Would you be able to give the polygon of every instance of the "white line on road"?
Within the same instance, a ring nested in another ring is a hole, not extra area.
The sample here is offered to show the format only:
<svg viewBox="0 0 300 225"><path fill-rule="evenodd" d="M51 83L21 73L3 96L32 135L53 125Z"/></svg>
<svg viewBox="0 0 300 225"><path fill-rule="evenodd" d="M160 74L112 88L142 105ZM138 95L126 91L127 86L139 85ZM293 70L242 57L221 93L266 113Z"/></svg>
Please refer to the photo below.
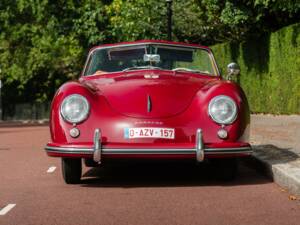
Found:
<svg viewBox="0 0 300 225"><path fill-rule="evenodd" d="M55 171L56 167L54 166L53 166L49 167L49 169L47 171L47 173L53 173Z"/></svg>
<svg viewBox="0 0 300 225"><path fill-rule="evenodd" d="M2 216L9 212L10 210L16 206L16 204L8 204L8 205L1 209L0 210L0 216Z"/></svg>

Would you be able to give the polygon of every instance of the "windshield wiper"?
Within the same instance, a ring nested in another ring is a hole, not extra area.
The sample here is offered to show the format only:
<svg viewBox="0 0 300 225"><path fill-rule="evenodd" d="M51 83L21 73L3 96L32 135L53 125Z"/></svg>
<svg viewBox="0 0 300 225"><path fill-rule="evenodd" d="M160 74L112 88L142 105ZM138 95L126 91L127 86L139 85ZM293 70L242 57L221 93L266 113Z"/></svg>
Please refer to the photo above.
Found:
<svg viewBox="0 0 300 225"><path fill-rule="evenodd" d="M177 71L189 72L196 73L200 73L211 74L207 71L203 71L186 68L182 67L180 68L175 68L171 70L176 72Z"/></svg>
<svg viewBox="0 0 300 225"><path fill-rule="evenodd" d="M163 69L161 67L147 66L138 66L134 67L130 67L123 70L122 71L124 72L132 70L148 69L161 69L159 70Z"/></svg>

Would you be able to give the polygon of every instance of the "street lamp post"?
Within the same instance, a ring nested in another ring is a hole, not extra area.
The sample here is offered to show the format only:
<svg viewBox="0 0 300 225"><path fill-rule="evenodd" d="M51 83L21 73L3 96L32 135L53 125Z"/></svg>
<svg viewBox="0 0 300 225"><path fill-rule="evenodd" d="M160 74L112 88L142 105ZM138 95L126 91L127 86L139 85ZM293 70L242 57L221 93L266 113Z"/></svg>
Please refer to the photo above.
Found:
<svg viewBox="0 0 300 225"><path fill-rule="evenodd" d="M171 41L172 41L172 2L174 1L170 0L166 0L167 6L167 18L168 22L167 20L168 32L168 40Z"/></svg>

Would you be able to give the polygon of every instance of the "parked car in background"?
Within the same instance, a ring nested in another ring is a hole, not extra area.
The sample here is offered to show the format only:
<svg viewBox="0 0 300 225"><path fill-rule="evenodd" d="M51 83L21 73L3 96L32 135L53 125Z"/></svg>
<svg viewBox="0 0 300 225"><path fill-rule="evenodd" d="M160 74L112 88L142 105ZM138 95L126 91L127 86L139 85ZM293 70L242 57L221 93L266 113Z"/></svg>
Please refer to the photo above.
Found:
<svg viewBox="0 0 300 225"><path fill-rule="evenodd" d="M223 79L220 73L211 50L204 46L182 43L146 40L133 42L103 45L92 48L89 53L81 76L78 81L70 81L61 86L53 99L50 120L51 141L46 145L47 155L62 158L62 173L66 183L76 183L80 182L82 171L82 158L88 166L99 165L103 166L115 159L175 159L179 160L188 159L198 162L209 160L215 164L225 179L233 179L237 170L236 158L250 155L252 151L248 140L250 119L248 102L243 91L236 83ZM229 64L229 75L240 73L237 64Z"/></svg>

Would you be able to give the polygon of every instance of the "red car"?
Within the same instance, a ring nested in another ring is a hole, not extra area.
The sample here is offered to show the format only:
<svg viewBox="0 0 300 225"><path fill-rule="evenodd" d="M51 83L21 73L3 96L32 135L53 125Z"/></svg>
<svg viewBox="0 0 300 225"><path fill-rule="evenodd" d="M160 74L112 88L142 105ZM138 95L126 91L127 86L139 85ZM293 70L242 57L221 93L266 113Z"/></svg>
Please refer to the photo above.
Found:
<svg viewBox="0 0 300 225"><path fill-rule="evenodd" d="M82 158L87 166L104 165L112 161L107 159L175 159L179 160L188 159L193 159L197 162L202 162L207 159L217 164L221 174L228 179L234 178L237 168L236 157L249 156L252 152L248 140L250 118L248 103L245 95L241 88L234 82L223 79L220 73L211 50L207 47L182 43L146 40L127 43L109 44L95 47L91 49L81 76L79 80L67 82L59 88L52 102L50 121L51 140L45 148L48 155L62 158L62 173L66 183L76 183L80 182L82 171ZM229 75L239 74L238 64L230 63L229 68Z"/></svg>

